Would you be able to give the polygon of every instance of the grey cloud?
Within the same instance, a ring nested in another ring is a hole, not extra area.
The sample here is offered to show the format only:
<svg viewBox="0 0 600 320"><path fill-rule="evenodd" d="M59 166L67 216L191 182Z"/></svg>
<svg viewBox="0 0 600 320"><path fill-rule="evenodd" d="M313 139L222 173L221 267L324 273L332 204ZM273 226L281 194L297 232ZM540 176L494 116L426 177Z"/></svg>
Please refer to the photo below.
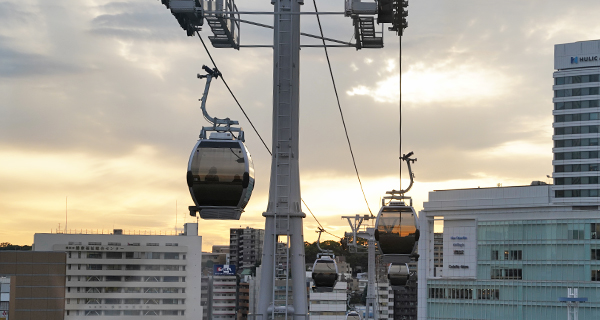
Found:
<svg viewBox="0 0 600 320"><path fill-rule="evenodd" d="M40 54L30 53L15 50L5 45L10 41L7 38L0 36L0 78L29 77L54 75L54 76L80 72L84 69L76 65L65 63L53 57Z"/></svg>

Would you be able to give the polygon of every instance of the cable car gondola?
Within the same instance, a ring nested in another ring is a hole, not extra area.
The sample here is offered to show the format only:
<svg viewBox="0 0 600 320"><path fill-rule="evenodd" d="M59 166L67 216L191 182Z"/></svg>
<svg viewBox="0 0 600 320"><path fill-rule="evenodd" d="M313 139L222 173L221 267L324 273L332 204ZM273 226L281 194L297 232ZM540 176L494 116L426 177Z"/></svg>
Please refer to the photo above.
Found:
<svg viewBox="0 0 600 320"><path fill-rule="evenodd" d="M312 275L313 282L314 284L313 291L318 292L332 292L338 279L338 272L337 265L333 257L326 255L324 255L317 258L313 264Z"/></svg>
<svg viewBox="0 0 600 320"><path fill-rule="evenodd" d="M231 126L239 123L228 118L222 119L210 117L206 111L205 106L211 79L219 77L220 73L217 69L213 69L203 66L208 75L198 75L199 78L207 78L201 109L206 120L213 124L212 127L203 127L199 139L193 149L189 159L187 171L187 184L195 206L190 207L190 214L194 217L198 211L200 216L203 219L239 220L242 213L250 198L254 185L254 171L251 157L244 143L243 129ZM208 131L213 131L208 138L206 136ZM237 138L233 133L238 132Z"/></svg>
<svg viewBox="0 0 600 320"><path fill-rule="evenodd" d="M338 270L336 261L332 250L323 250L320 246L320 237L324 229L318 228L319 235L317 241L316 240L317 248L322 252L317 254L317 258L313 264L312 277L314 285L313 287L313 291L318 292L332 292L338 279Z"/></svg>
<svg viewBox="0 0 600 320"><path fill-rule="evenodd" d="M200 217L204 219L229 219L239 220L241 213L248 202L254 185L254 175L252 161L246 147L242 141L233 139L230 133L217 133L211 133L210 139L200 139L194 147L188 165L187 182L193 200L200 213Z"/></svg>
<svg viewBox="0 0 600 320"><path fill-rule="evenodd" d="M352 310L353 311L349 311L346 315L346 320L361 320L360 314L356 311Z"/></svg>
<svg viewBox="0 0 600 320"><path fill-rule="evenodd" d="M410 163L416 161L410 158L412 152L402 157L403 160L407 161L408 165L411 182L407 189L399 191L394 190L386 192L389 196L382 198L382 206L377 217L375 229L375 239L379 242L379 247L384 256L384 262L390 263L388 270L388 278L393 289L406 285L409 277L409 269L407 264L413 257L417 258L415 251L417 242L420 236L417 217L412 205L406 205L404 201L411 198L403 195L412 187L414 175L411 170Z"/></svg>

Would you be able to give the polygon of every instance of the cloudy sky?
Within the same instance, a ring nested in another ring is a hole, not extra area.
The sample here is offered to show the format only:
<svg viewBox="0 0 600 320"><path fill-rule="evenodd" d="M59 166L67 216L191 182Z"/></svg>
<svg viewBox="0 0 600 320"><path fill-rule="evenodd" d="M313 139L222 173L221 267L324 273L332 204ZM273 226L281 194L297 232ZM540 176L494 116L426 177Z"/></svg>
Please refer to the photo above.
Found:
<svg viewBox="0 0 600 320"><path fill-rule="evenodd" d="M204 85L195 75L210 61L198 38L186 36L168 10L157 0L95 0L67 1L0 0L0 219L0 242L31 245L34 234L64 228L68 207L68 229L107 232L117 227L129 231L172 232L195 219L188 216L186 207L192 204L185 182L186 163L204 122L198 106ZM597 17L600 2L583 0L565 1L410 0L409 26L402 41L403 108L402 151L415 151L415 185L411 193L419 210L429 191L441 189L524 185L552 174L551 151L553 44L596 39L600 33ZM398 73L398 37L385 31L385 48L357 51L351 48L334 48L329 51L351 142L371 211L378 212L381 195L398 185ZM367 213L348 150L323 50L319 48L304 48L301 53L301 149L300 160L302 197L329 232L341 236L349 229L340 216ZM272 50L267 48L217 49L209 48L226 80L269 146L271 137L272 80ZM214 244L228 244L228 228L244 226L263 228L271 159L221 81L214 81L208 103L210 115L238 119L247 133L247 144L254 158L257 186L240 222L199 222L205 250ZM325 36L348 41L354 33L351 20L342 16L324 16L322 20ZM271 30L243 24L241 34L242 44L271 44ZM236 2L241 11L273 9L269 1L249 0ZM316 222L309 214L305 222L305 240L316 240ZM343 11L343 0L318 2L320 11ZM314 16L302 16L302 31L319 33ZM248 16L244 19L272 24L270 16ZM302 11L313 11L312 2L306 1ZM303 44L316 44L318 39L303 39ZM208 28L200 33L207 40Z"/></svg>

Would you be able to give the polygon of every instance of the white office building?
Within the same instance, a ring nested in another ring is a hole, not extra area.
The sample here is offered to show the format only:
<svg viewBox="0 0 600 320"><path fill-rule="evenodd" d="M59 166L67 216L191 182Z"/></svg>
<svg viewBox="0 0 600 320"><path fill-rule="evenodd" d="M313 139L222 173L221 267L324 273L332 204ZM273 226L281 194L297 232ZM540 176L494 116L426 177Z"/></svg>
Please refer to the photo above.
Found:
<svg viewBox="0 0 600 320"><path fill-rule="evenodd" d="M67 253L65 308L65 320L88 319L92 316L96 319L145 319L151 316L165 320L202 319L201 294L201 277L202 239L198 234L198 225L194 223L187 223L183 234L170 236L166 235L125 235L118 229L111 234L34 234L34 251L58 251Z"/></svg>
<svg viewBox="0 0 600 320"><path fill-rule="evenodd" d="M309 300L309 304L310 320L345 320L347 305L346 306L347 298L347 282L338 281L335 286L332 292L315 292L310 289Z"/></svg>
<svg viewBox="0 0 600 320"><path fill-rule="evenodd" d="M554 144L553 152L554 182L553 195L555 203L576 202L581 204L598 202L600 198L600 184L599 180L600 166L600 115L600 40L595 40L555 45L553 100L554 104L553 140Z"/></svg>

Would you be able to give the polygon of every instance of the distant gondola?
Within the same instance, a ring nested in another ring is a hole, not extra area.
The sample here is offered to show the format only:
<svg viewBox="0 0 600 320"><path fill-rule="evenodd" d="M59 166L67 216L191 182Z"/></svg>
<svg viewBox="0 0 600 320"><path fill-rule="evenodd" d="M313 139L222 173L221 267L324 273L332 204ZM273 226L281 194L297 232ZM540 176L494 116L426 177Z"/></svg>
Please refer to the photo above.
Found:
<svg viewBox="0 0 600 320"><path fill-rule="evenodd" d="M396 290L401 287L405 286L408 281L409 277L409 271L408 264L397 264L391 263L388 268L388 273L387 275L389 283L392 288Z"/></svg>
<svg viewBox="0 0 600 320"><path fill-rule="evenodd" d="M332 257L328 256L320 256L314 263L312 271L312 277L314 285L313 290L317 292L332 292L338 279L338 272L337 265L335 261Z"/></svg>
<svg viewBox="0 0 600 320"><path fill-rule="evenodd" d="M352 310L353 311L349 311L346 315L346 320L361 320L360 314L356 311Z"/></svg>

